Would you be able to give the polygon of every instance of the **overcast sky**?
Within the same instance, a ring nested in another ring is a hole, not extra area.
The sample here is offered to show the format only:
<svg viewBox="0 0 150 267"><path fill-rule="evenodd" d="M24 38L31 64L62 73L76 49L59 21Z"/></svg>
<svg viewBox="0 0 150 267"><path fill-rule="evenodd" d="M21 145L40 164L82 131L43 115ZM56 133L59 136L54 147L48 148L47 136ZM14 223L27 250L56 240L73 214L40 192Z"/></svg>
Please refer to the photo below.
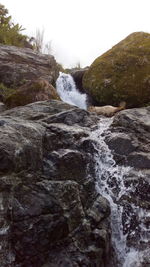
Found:
<svg viewBox="0 0 150 267"><path fill-rule="evenodd" d="M62 64L66 67L74 67L79 61L82 67L89 65L99 56L131 33L137 31L141 31L150 32L150 0L45 0L41 1L35 0L0 0L1 4L5 5L14 21L20 24L26 29L26 33L31 36L35 35L36 29L45 30L44 38L45 36L45 42L52 41L53 54L54 54L58 62Z"/></svg>

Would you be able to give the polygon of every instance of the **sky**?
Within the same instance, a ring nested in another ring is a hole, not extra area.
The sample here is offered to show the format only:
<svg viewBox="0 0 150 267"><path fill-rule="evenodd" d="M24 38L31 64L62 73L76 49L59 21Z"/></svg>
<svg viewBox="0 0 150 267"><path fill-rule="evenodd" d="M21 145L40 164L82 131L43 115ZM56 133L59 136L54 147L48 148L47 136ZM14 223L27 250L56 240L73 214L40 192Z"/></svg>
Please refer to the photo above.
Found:
<svg viewBox="0 0 150 267"><path fill-rule="evenodd" d="M150 0L42 0L0 0L1 4L5 5L13 19L14 22L20 24L26 29L24 33L30 36L35 36L37 29L41 31L44 30L44 39L45 43L51 42L52 52L58 62L64 66L70 68L75 66L80 63L81 67L89 66L99 56L133 32L142 31L150 33Z"/></svg>

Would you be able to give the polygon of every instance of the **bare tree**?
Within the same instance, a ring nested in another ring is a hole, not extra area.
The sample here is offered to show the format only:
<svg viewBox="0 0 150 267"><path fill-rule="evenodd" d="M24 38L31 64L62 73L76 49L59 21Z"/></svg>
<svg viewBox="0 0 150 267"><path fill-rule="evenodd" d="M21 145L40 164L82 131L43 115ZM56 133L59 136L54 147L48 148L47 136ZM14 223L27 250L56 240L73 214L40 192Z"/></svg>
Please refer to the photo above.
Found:
<svg viewBox="0 0 150 267"><path fill-rule="evenodd" d="M35 36L34 38L33 36L31 41L33 45L35 51L47 54L50 54L48 55L52 54L52 41L50 41L45 44L44 41L44 29L40 30L41 29L37 29L36 32Z"/></svg>
<svg viewBox="0 0 150 267"><path fill-rule="evenodd" d="M44 53L49 54L49 55L52 54L52 41L50 41L46 43L44 49Z"/></svg>
<svg viewBox="0 0 150 267"><path fill-rule="evenodd" d="M36 34L34 38L34 49L38 52L42 52L43 51L44 41L44 29L40 30L41 29L37 29L36 32Z"/></svg>

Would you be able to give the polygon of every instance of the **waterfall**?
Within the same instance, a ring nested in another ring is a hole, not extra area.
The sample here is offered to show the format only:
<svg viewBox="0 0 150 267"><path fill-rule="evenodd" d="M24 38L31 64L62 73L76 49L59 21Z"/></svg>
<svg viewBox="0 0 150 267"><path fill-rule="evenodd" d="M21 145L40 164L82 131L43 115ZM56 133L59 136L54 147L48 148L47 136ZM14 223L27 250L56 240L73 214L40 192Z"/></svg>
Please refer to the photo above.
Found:
<svg viewBox="0 0 150 267"><path fill-rule="evenodd" d="M94 130L90 135L90 139L94 140L93 145L96 151L94 157L95 166L96 186L98 192L109 201L111 209L111 219L112 239L112 243L115 253L117 257L117 261L113 267L137 267L148 266L146 265L142 265L142 259L144 252L138 248L138 244L136 247L132 246L129 247L127 243L127 235L124 231L123 221L124 207L122 203L122 197L127 196L135 190L133 186L131 185L127 187L125 184L125 178L129 175L132 170L131 167L118 166L113 158L113 156L109 148L105 142L105 137L109 132L109 127L114 119L110 118L103 118L100 122L96 130ZM126 214L126 228L130 228L132 218L135 213L139 221L139 223L137 231L140 231L140 238L143 242L147 243L149 238L148 229L144 229L142 224L142 220L145 216L149 217L145 210L136 206L135 204L131 203L130 206L130 212ZM130 236L136 235L135 230L131 226L130 232ZM136 242L139 242L138 238Z"/></svg>
<svg viewBox="0 0 150 267"><path fill-rule="evenodd" d="M66 102L67 103L78 107L82 109L86 109L87 108L86 101L86 94L81 94L77 89L74 81L71 75L60 72L59 76L56 82L56 88L59 95L62 101Z"/></svg>

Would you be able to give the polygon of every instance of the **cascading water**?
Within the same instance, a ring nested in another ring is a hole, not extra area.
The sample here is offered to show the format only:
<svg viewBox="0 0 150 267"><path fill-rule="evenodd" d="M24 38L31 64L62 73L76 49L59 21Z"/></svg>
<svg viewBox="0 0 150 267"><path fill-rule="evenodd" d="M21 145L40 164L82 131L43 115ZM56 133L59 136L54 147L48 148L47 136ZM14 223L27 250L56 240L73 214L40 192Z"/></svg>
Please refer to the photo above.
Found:
<svg viewBox="0 0 150 267"><path fill-rule="evenodd" d="M89 138L93 140L94 152L95 150L94 159L95 165L96 187L98 192L109 201L111 209L111 219L112 241L112 245L116 255L113 262L107 267L150 267L149 263L142 263L145 256L149 255L148 247L150 239L150 232L148 228L145 224L145 221L150 221L150 213L139 205L129 200L135 192L135 185L131 183L126 186L126 178L131 176L130 175L133 170L133 168L117 165L109 148L105 141L105 136L109 135L109 127L114 119L110 118L101 118L100 122L96 130L92 131ZM76 88L73 78L68 74L60 73L56 83L58 93L63 101L86 110L86 95L79 92ZM138 177L142 177L141 172Z"/></svg>
<svg viewBox="0 0 150 267"><path fill-rule="evenodd" d="M135 204L131 203L129 210L125 215L124 212L124 206L122 200L124 196L128 196L134 192L135 188L131 185L127 187L125 184L125 178L129 175L132 170L130 167L125 167L117 165L110 150L105 141L104 132L106 137L109 132L109 127L114 119L106 118L100 121L98 128L91 133L90 138L94 141L93 144L95 152L94 159L95 165L96 187L98 192L109 201L111 208L111 219L112 239L112 243L115 253L117 257L115 264L109 266L118 267L147 267L150 265L143 265L142 260L144 253L148 251L146 249L142 251L138 246L139 245L129 247L127 241L128 236L127 232L130 227L130 236L135 236L140 230L140 241L145 242L147 245L149 238L149 230L143 226L142 219L146 217L149 218L149 214L147 214L145 210L136 206ZM134 230L131 226L134 215L136 215L136 219L138 220L138 225ZM123 224L123 216L126 216L125 224ZM124 228L127 228L126 234ZM136 242L139 242L138 238Z"/></svg>
<svg viewBox="0 0 150 267"><path fill-rule="evenodd" d="M56 88L59 95L62 100L67 103L78 107L82 109L86 109L87 108L86 101L86 94L81 94L77 89L74 81L71 75L60 72L59 76L56 82Z"/></svg>

